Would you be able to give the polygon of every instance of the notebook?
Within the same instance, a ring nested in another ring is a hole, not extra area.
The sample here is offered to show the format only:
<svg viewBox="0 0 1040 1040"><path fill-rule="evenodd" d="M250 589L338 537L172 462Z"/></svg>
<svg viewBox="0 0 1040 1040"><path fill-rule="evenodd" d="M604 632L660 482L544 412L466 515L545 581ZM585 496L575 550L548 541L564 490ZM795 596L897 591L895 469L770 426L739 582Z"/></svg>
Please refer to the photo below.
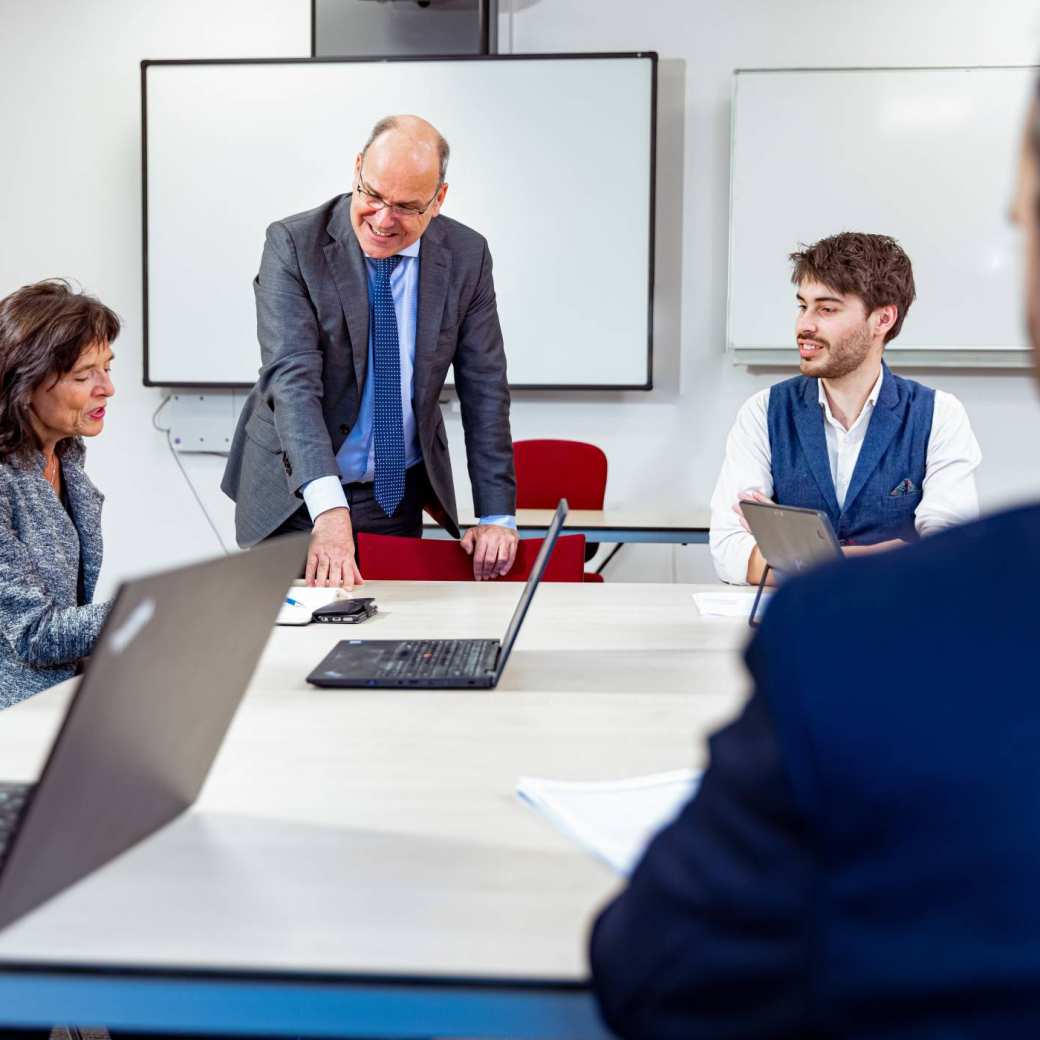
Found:
<svg viewBox="0 0 1040 1040"><path fill-rule="evenodd" d="M623 876L630 875L646 847L655 834L674 819L699 787L701 773L690 769L673 771L614 781L561 781L530 777L519 777L516 788L518 796L551 822L554 826Z"/></svg>

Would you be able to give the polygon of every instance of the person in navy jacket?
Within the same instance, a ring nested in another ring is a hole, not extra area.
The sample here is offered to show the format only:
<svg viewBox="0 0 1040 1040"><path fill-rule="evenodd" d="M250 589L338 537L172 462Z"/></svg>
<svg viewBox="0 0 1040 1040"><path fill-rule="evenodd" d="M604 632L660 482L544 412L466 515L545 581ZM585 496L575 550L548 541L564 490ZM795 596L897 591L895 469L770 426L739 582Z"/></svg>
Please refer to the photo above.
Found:
<svg viewBox="0 0 1040 1040"><path fill-rule="evenodd" d="M699 1037L1019 1037L1040 1035L1040 685L1036 679L1036 590L1040 575L1040 506L1034 504L940 533L898 552L834 563L781 586L745 656L754 690L741 716L710 740L710 764L698 794L650 844L625 891L602 912L591 934L593 985L606 1021L620 1037L694 1040ZM1028 247L1028 331L1040 374L1040 123L1033 105L1015 211Z"/></svg>
<svg viewBox="0 0 1040 1040"><path fill-rule="evenodd" d="M848 554L871 553L905 544L917 537L978 518L974 472L982 457L963 406L953 395L893 374L882 360L886 346L899 335L916 292L910 259L895 240L883 235L843 232L791 254L797 307L795 329L801 374L756 393L741 407L727 441L725 459L712 497L710 546L718 577L730 583L758 582L766 564L738 509L741 499L767 501L824 511Z"/></svg>

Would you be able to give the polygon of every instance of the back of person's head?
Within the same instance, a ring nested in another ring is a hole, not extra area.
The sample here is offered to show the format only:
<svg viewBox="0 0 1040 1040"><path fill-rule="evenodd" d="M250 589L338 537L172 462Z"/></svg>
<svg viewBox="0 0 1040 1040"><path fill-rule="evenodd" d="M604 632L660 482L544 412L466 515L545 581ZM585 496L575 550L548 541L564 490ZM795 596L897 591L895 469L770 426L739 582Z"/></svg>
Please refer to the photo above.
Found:
<svg viewBox="0 0 1040 1040"><path fill-rule="evenodd" d="M31 395L38 386L53 381L72 370L84 350L96 345L109 344L118 336L121 326L120 319L113 311L91 295L75 290L65 279L49 279L17 289L0 301L0 459L8 459L39 448L30 417Z"/></svg>
<svg viewBox="0 0 1040 1040"><path fill-rule="evenodd" d="M885 337L886 344L897 336L916 293L910 259L895 239L888 236L855 232L841 232L792 253L790 259L794 265L791 282L797 286L807 282L817 282L841 295L853 294L861 298L868 315L880 307L895 304L898 316Z"/></svg>

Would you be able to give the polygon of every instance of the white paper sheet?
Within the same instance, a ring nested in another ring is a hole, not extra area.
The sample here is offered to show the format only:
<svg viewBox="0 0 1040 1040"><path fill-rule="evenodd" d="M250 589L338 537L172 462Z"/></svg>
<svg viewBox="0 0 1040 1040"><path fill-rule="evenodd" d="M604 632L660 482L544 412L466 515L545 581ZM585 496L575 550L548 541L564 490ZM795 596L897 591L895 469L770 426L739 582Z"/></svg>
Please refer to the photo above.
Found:
<svg viewBox="0 0 1040 1040"><path fill-rule="evenodd" d="M690 768L616 781L590 782L557 781L532 777L520 777L517 782L517 794L559 829L624 876L629 875L652 837L675 817L699 786L701 773Z"/></svg>
<svg viewBox="0 0 1040 1040"><path fill-rule="evenodd" d="M748 619L754 601L755 590L737 591L701 592L691 594L702 616L712 616ZM773 593L769 591L763 591L758 610L759 616L763 613L769 602Z"/></svg>

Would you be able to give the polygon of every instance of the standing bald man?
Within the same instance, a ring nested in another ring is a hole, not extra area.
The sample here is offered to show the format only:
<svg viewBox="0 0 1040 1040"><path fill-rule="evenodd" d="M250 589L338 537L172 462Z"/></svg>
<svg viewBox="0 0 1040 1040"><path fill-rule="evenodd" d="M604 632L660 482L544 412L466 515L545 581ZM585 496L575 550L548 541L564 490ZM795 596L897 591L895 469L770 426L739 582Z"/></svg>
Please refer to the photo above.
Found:
<svg viewBox="0 0 1040 1040"><path fill-rule="evenodd" d="M487 243L476 231L439 214L447 192L448 144L433 126L416 116L390 116L377 123L355 163L353 191L269 226L259 274L254 281L262 368L241 413L221 487L234 501L238 545L249 547L270 536L305 530L312 532L306 567L308 583L351 587L363 581L356 560L355 532L366 531L421 537L424 507L456 538L459 532L447 438L438 402L450 364L454 366L478 526L467 531L461 545L473 556L474 575L479 581L508 573L516 554L515 489L505 357Z"/></svg>

